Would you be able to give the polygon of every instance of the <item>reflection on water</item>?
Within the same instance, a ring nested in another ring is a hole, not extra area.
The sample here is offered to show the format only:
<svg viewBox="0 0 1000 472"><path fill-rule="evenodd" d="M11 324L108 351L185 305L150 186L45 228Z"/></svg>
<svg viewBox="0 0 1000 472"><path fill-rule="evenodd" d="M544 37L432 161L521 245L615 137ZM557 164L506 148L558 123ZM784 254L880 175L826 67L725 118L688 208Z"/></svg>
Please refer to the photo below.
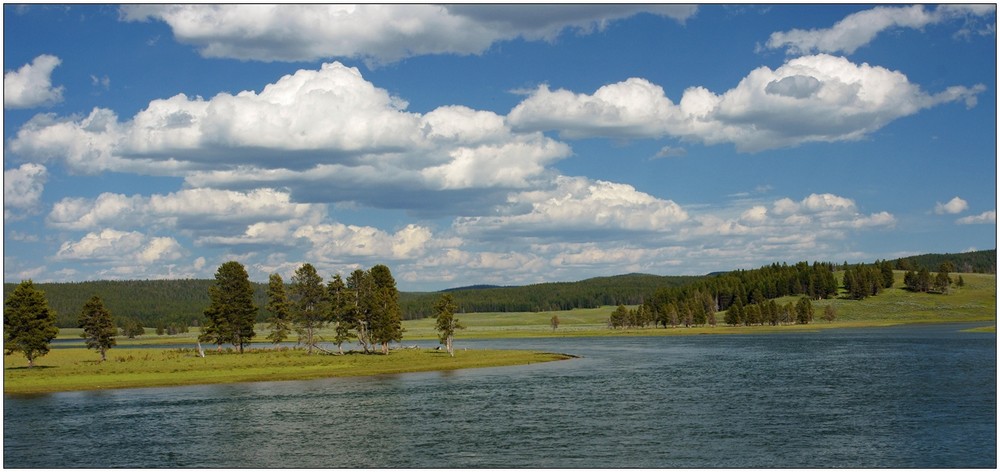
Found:
<svg viewBox="0 0 1000 472"><path fill-rule="evenodd" d="M418 468L505 467L996 467L996 334L958 333L956 326L922 326L786 335L546 339L459 341L463 347L540 349L583 355L579 359L526 366L383 376L4 397L4 467L414 467Z"/></svg>

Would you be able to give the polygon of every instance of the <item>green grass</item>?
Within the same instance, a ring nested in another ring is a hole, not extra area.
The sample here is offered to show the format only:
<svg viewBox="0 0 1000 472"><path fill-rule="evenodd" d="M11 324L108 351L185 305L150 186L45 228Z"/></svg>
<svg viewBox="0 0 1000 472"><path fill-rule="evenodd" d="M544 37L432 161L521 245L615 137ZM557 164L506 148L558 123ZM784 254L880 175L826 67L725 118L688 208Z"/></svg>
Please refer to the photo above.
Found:
<svg viewBox="0 0 1000 472"><path fill-rule="evenodd" d="M356 354L338 355L307 355L304 350L295 349L250 351L244 354L207 352L204 358L196 356L193 350L145 348L141 349L111 349L106 362L98 362L99 356L93 351L72 348L53 350L36 361L36 367L26 368L27 363L21 355L4 356L4 393L36 393L62 391L168 386L260 381L295 380L348 376L361 376L516 365L567 359L568 355L514 350L457 350L453 358L444 352L422 349L407 349L392 351L389 356Z"/></svg>

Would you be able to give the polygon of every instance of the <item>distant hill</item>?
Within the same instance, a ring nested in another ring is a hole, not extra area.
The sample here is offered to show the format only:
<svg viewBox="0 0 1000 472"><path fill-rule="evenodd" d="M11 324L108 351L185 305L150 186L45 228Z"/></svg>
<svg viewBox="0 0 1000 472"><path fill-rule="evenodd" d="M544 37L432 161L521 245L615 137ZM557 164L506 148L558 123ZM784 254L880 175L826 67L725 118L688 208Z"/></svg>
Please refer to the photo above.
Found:
<svg viewBox="0 0 1000 472"><path fill-rule="evenodd" d="M683 285L698 280L702 276L661 276L645 274L628 274L615 276L593 278L575 282L562 282L544 283L513 287L473 288L461 288L438 292L401 295L401 306L409 319L431 316L434 302L444 293L452 294L460 312L521 312L563 310L578 308L592 308L605 305L638 304L661 288Z"/></svg>
<svg viewBox="0 0 1000 472"><path fill-rule="evenodd" d="M955 267L957 272L974 273L997 273L996 249L961 253L947 254L925 254L897 259L893 261L898 269L905 270L925 268L932 272L937 271L942 263L949 262Z"/></svg>
<svg viewBox="0 0 1000 472"><path fill-rule="evenodd" d="M504 286L494 285L481 284L479 285L472 285L468 286L451 288L442 290L439 292L452 292L466 290L480 290L487 289L504 288Z"/></svg>
<svg viewBox="0 0 1000 472"><path fill-rule="evenodd" d="M644 274L628 274L606 277L598 277L575 282L559 282L510 287L487 285L474 285L449 289L439 292L400 292L400 304L406 319L421 318L432 315L433 305L443 292L452 294L461 312L522 312L560 310L622 304L633 305L641 303L662 288L682 286L710 276L663 276ZM76 327L78 315L85 301L97 294L116 318L133 317L148 327L172 324L191 325L194 320L201 320L203 311L209 305L208 288L214 280L169 280L95 281L67 283L37 283L37 287L44 291L50 305L57 313L57 325L61 327ZM996 273L996 249L956 254L928 254L903 258L893 261L900 269L910 266L936 271L941 262L949 261L961 272ZM256 304L261 307L266 304L266 284L254 283ZM13 290L16 284L4 284L5 294ZM257 320L264 321L267 317L262 307Z"/></svg>
<svg viewBox="0 0 1000 472"><path fill-rule="evenodd" d="M154 327L161 323L165 325L174 324L191 326L193 321L202 319L204 310L209 304L208 289L215 280L183 279L179 280L149 280L93 281L66 283L36 283L35 286L44 292L50 307L56 310L58 327L76 327L78 316L84 304L95 295L100 296L105 305L116 319L134 318L147 327ZM266 303L266 284L254 283L256 303L262 308ZM4 283L5 294L13 290L16 284ZM262 320L266 317L262 309L257 319Z"/></svg>

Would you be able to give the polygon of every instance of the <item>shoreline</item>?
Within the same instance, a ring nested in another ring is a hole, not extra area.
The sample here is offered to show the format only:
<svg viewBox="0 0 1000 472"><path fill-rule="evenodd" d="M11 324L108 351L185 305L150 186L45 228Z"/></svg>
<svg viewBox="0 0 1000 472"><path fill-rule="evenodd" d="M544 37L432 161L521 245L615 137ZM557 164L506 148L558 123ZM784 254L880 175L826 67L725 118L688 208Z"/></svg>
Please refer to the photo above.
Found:
<svg viewBox="0 0 1000 472"><path fill-rule="evenodd" d="M269 381L307 380L337 377L358 377L522 365L571 359L579 357L571 354L517 350L457 350L454 358L445 352L426 348L394 349L389 356L367 355L352 351L339 355L323 354L307 355L305 350L287 347L250 349L244 354L206 349L206 358L196 357L194 347L158 347L157 344L186 344L186 338L159 339L160 343L149 343L144 339L130 341L109 351L108 360L102 363L96 361L96 353L79 346L55 348L38 360L35 368L27 369L24 358L13 355L4 357L4 395L22 395L132 388L147 388ZM534 339L580 337L686 336L709 335L748 335L812 333L830 329L878 328L911 324L970 324L963 332L996 333L996 320L940 320L816 322L804 325L649 328L622 330L581 328L546 331L535 329L507 330L485 330L479 333L468 333L460 339L479 340L527 338ZM414 336L406 341L426 341L432 338Z"/></svg>
<svg viewBox="0 0 1000 472"><path fill-rule="evenodd" d="M107 361L98 363L96 353L82 348L57 349L36 360L36 366L28 369L24 357L4 356L4 396L138 388L152 388L271 381L288 381L340 377L369 377L381 375L511 366L574 359L576 355L524 350L462 350L452 357L443 351L420 349L395 350L388 356L350 352L343 355L320 354L308 355L304 349L250 350L243 354L206 352L206 357L197 357L194 349L146 348L116 348L109 351Z"/></svg>

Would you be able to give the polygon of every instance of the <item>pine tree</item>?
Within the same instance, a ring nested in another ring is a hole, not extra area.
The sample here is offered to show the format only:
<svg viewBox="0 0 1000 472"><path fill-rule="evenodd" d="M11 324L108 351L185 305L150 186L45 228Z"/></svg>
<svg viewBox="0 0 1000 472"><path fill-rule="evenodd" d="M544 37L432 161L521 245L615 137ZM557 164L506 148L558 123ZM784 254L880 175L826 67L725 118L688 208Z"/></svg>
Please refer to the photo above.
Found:
<svg viewBox="0 0 1000 472"><path fill-rule="evenodd" d="M307 346L308 354L312 354L318 340L318 332L329 318L329 310L324 303L326 296L326 292L322 283L322 279L311 264L305 262L295 273L292 278L291 293L293 300L293 319L295 327L299 335L300 342L304 342Z"/></svg>
<svg viewBox="0 0 1000 472"><path fill-rule="evenodd" d="M271 314L268 327L270 331L267 337L272 343L277 344L287 339L291 330L291 306L288 300L284 283L282 277L276 273L269 276L269 284L267 294L267 303L266 308Z"/></svg>
<svg viewBox="0 0 1000 472"><path fill-rule="evenodd" d="M84 328L81 337L85 338L87 347L98 351L101 356L101 361L106 361L106 351L116 345L117 329L113 322L111 314L105 307L100 297L95 295L84 305L78 319L79 327Z"/></svg>
<svg viewBox="0 0 1000 472"><path fill-rule="evenodd" d="M724 319L726 324L733 326L737 326L743 322L743 305L738 298L735 303L731 306L730 306L725 315Z"/></svg>
<svg viewBox="0 0 1000 472"><path fill-rule="evenodd" d="M258 309L254 302L254 290L245 267L237 261L228 261L220 266L216 273L214 282L208 289L210 304L204 313L208 321L206 328L200 339L213 342L221 348L222 344L231 343L243 354L245 346L249 345L255 333L254 326Z"/></svg>
<svg viewBox="0 0 1000 472"><path fill-rule="evenodd" d="M49 353L49 343L56 337L58 330L55 325L56 315L48 306L44 293L34 287L33 282L29 279L20 283L5 300L4 319L4 342L5 354L9 355L15 352L21 352L28 361L28 368L33 367L35 359Z"/></svg>
<svg viewBox="0 0 1000 472"><path fill-rule="evenodd" d="M372 295L372 338L373 342L381 345L382 354L389 354L389 342L401 342L403 330L401 322L402 318L398 300L399 296L395 281L388 266L380 264L372 267L369 271L373 286Z"/></svg>
<svg viewBox="0 0 1000 472"><path fill-rule="evenodd" d="M445 345L448 353L454 358L454 353L453 342L455 331L464 328L454 316L457 307L451 294L443 294L434 307L436 315L436 329L439 333L440 342Z"/></svg>
<svg viewBox="0 0 1000 472"><path fill-rule="evenodd" d="M823 319L829 322L835 321L836 316L836 312L835 308L831 305L826 305L824 308Z"/></svg>
<svg viewBox="0 0 1000 472"><path fill-rule="evenodd" d="M950 270L953 270L954 265L948 262L945 262L940 265L937 275L935 276L933 285L936 291L943 293L947 293L952 280L949 275Z"/></svg>
<svg viewBox="0 0 1000 472"><path fill-rule="evenodd" d="M120 333L130 339L134 339L134 338L145 334L145 328L134 318L128 317L120 320Z"/></svg>
<svg viewBox="0 0 1000 472"><path fill-rule="evenodd" d="M345 309L351 322L351 328L355 330L357 339L363 350L367 355L373 347L371 331L372 323L371 297L372 283L369 273L361 269L357 269L351 273L346 282L348 292L348 296L345 302Z"/></svg>
<svg viewBox="0 0 1000 472"><path fill-rule="evenodd" d="M335 335L334 342L338 348L338 353L343 354L343 343L350 340L352 336L350 331L355 322L352 317L353 311L349 305L351 295L339 273L328 283L327 290L327 295L329 300L331 313L330 318L331 322L335 323Z"/></svg>
<svg viewBox="0 0 1000 472"><path fill-rule="evenodd" d="M797 320L799 324L807 324L813 320L814 310L810 299L806 297L802 297L796 305Z"/></svg>

